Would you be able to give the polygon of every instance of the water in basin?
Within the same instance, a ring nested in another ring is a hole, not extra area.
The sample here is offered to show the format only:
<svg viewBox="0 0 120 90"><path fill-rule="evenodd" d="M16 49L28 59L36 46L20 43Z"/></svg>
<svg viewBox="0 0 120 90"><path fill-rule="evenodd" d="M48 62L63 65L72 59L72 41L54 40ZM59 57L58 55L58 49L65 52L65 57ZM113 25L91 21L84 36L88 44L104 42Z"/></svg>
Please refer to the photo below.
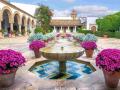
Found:
<svg viewBox="0 0 120 90"><path fill-rule="evenodd" d="M46 61L41 62L37 62L36 64L31 67L30 72L34 73L36 75L40 78L47 79L78 79L83 78L83 77L88 75L92 73L93 72L94 72L93 68L90 68L92 67L86 64L82 63L81 63L74 61L67 61L66 64L66 72L64 73L60 73L59 70L59 65L58 61L49 61L49 59L46 63Z"/></svg>

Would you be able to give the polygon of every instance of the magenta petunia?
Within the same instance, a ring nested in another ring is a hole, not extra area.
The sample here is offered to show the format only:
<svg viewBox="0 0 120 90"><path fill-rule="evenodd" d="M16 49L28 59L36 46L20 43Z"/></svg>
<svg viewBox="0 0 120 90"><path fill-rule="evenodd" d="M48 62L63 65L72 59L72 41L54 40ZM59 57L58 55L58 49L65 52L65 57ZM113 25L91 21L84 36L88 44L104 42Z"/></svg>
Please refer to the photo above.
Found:
<svg viewBox="0 0 120 90"><path fill-rule="evenodd" d="M31 42L29 46L30 49L33 50L39 50L41 48L45 47L45 42L40 40L36 40L36 41Z"/></svg>
<svg viewBox="0 0 120 90"><path fill-rule="evenodd" d="M103 69L109 72L112 71L112 72L116 71L120 71L120 50L116 49L106 49L102 51L97 55L96 60L96 64L98 67Z"/></svg>
<svg viewBox="0 0 120 90"><path fill-rule="evenodd" d="M93 50L97 48L97 46L95 42L91 41L84 41L86 42L82 42L82 44L81 44L84 49L88 50L92 49Z"/></svg>
<svg viewBox="0 0 120 90"><path fill-rule="evenodd" d="M20 52L17 52L13 50L8 49L10 50L0 50L0 74L8 74L13 72L14 69L14 71L18 69L17 68L23 65L24 65L25 61L25 59Z"/></svg>

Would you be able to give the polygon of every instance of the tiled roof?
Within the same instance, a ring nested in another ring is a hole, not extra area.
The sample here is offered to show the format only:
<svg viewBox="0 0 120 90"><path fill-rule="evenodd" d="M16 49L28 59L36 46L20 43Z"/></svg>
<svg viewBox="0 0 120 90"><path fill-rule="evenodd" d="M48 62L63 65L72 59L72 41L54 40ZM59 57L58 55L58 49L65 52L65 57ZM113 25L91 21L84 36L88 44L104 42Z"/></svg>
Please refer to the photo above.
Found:
<svg viewBox="0 0 120 90"><path fill-rule="evenodd" d="M82 24L80 20L51 20L51 21L50 25L53 26L81 26Z"/></svg>

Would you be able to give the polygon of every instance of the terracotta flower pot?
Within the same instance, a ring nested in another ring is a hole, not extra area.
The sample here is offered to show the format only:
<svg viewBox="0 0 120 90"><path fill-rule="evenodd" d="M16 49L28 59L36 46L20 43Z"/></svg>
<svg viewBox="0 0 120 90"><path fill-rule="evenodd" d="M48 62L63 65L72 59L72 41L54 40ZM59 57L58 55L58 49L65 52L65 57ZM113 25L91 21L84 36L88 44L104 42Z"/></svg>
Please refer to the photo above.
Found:
<svg viewBox="0 0 120 90"><path fill-rule="evenodd" d="M36 58L40 58L41 56L40 51L38 50L34 50L34 53Z"/></svg>
<svg viewBox="0 0 120 90"><path fill-rule="evenodd" d="M120 76L120 72L116 72L110 73L104 70L103 71L103 72L105 80L106 85L111 88L117 88L119 81Z"/></svg>
<svg viewBox="0 0 120 90"><path fill-rule="evenodd" d="M91 50L85 50L86 54L87 59L88 58L92 58L94 50L90 49Z"/></svg>
<svg viewBox="0 0 120 90"><path fill-rule="evenodd" d="M0 75L0 86L1 88L8 87L14 84L15 76L16 72L8 74Z"/></svg>
<svg viewBox="0 0 120 90"><path fill-rule="evenodd" d="M108 35L103 35L104 38L108 38Z"/></svg>

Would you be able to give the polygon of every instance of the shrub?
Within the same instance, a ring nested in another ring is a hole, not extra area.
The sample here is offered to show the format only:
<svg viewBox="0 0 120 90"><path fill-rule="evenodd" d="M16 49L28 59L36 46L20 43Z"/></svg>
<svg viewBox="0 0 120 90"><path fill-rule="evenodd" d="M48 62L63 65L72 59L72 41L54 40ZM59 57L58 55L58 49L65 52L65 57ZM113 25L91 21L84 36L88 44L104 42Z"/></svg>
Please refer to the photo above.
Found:
<svg viewBox="0 0 120 90"><path fill-rule="evenodd" d="M120 32L115 32L115 38L119 38L120 40Z"/></svg>
<svg viewBox="0 0 120 90"><path fill-rule="evenodd" d="M15 72L17 71L15 70L19 69L17 68L21 66L25 63L25 59L20 52L17 52L13 50L8 49L10 50L0 50L0 74L9 74Z"/></svg>
<svg viewBox="0 0 120 90"><path fill-rule="evenodd" d="M80 33L89 34L87 33L92 33L94 32L90 30L86 30L78 29L77 32Z"/></svg>
<svg viewBox="0 0 120 90"><path fill-rule="evenodd" d="M43 40L43 36L45 36L41 33L39 33L31 35L28 39L29 42L31 42L35 40Z"/></svg>
<svg viewBox="0 0 120 90"><path fill-rule="evenodd" d="M116 49L106 49L102 51L97 55L96 61L96 65L101 69L101 68L109 72L112 71L112 72L117 71L119 72L120 70L120 50Z"/></svg>
<svg viewBox="0 0 120 90"><path fill-rule="evenodd" d="M80 33L78 34L74 34L73 37L78 40L83 41L83 40L85 36L85 34Z"/></svg>
<svg viewBox="0 0 120 90"><path fill-rule="evenodd" d="M34 51L36 50L40 50L38 49L45 47L45 42L43 41L37 40L32 42L31 42L29 46L30 49Z"/></svg>
<svg viewBox="0 0 120 90"><path fill-rule="evenodd" d="M40 27L36 27L35 31L33 32L36 33L42 33L43 31L44 30Z"/></svg>
<svg viewBox="0 0 120 90"><path fill-rule="evenodd" d="M91 41L84 41L86 42L82 42L82 44L81 44L84 49L88 50L92 49L93 50L97 48L97 46L95 42Z"/></svg>
<svg viewBox="0 0 120 90"><path fill-rule="evenodd" d="M97 37L93 34L88 34L84 37L83 41L92 41L96 42L97 41Z"/></svg>

